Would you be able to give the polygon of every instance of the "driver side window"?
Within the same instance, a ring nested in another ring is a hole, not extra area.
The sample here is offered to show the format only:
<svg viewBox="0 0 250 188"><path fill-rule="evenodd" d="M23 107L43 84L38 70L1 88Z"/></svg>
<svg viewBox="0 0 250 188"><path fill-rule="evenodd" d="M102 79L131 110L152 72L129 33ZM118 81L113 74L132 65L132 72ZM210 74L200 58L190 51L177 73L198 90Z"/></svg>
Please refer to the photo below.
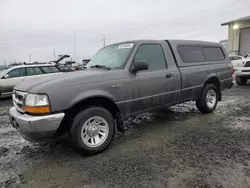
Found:
<svg viewBox="0 0 250 188"><path fill-rule="evenodd" d="M8 78L22 77L25 76L25 68L19 68L15 69L9 72L8 74Z"/></svg>
<svg viewBox="0 0 250 188"><path fill-rule="evenodd" d="M140 46L134 58L134 61L146 61L149 67L149 70L157 70L166 69L166 63L163 50L161 46L162 45L156 44L144 44Z"/></svg>

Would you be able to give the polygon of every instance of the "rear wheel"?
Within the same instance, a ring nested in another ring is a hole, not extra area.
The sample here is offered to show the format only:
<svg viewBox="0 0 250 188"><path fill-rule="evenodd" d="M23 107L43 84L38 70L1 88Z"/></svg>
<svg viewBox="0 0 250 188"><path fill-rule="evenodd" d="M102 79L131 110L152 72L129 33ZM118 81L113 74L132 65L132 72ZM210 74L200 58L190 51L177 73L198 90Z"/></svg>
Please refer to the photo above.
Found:
<svg viewBox="0 0 250 188"><path fill-rule="evenodd" d="M205 113L210 113L214 111L216 107L218 102L218 98L219 94L218 95L218 90L215 85L211 84L206 84L203 89L200 98L196 101L196 105L200 112Z"/></svg>
<svg viewBox="0 0 250 188"><path fill-rule="evenodd" d="M248 79L244 77L240 77L236 76L236 83L239 85L245 85L246 84Z"/></svg>
<svg viewBox="0 0 250 188"><path fill-rule="evenodd" d="M78 113L73 120L72 126L70 130L70 136L73 143L79 152L84 155L93 155L101 152L107 148L113 139L115 130L115 126L113 117L109 111L104 108L100 107L90 107Z"/></svg>

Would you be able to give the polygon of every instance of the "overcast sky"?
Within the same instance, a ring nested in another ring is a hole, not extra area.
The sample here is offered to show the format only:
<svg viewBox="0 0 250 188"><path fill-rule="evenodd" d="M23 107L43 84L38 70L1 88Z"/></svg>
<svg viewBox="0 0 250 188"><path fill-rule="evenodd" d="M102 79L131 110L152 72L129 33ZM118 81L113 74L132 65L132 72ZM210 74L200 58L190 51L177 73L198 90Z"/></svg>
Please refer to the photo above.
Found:
<svg viewBox="0 0 250 188"><path fill-rule="evenodd" d="M48 61L54 58L53 50L55 49L56 55L63 54L74 55L74 32L76 40L76 60L92 57L103 45L103 36L106 36L106 44L127 40L136 39L192 39L214 41L219 41L227 38L227 26L221 27L221 23L249 15L250 13L250 0L0 0L0 65L4 62L19 61L29 61L29 54L31 54L32 61Z"/></svg>

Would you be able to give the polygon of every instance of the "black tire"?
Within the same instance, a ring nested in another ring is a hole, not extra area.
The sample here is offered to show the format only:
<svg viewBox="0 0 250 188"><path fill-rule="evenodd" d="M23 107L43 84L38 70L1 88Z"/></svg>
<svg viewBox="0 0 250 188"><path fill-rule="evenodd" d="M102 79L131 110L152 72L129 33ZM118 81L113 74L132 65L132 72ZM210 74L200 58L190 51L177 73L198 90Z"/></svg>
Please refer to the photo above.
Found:
<svg viewBox="0 0 250 188"><path fill-rule="evenodd" d="M201 113L210 113L214 111L216 107L218 102L219 92L215 85L211 84L206 84L203 89L199 99L196 101L196 105L198 109ZM213 107L209 107L206 101L206 97L209 90L213 90L215 92L216 96L216 101Z"/></svg>
<svg viewBox="0 0 250 188"><path fill-rule="evenodd" d="M236 83L239 85L245 85L247 83L248 79L244 77L236 77Z"/></svg>
<svg viewBox="0 0 250 188"><path fill-rule="evenodd" d="M73 121L69 134L72 142L80 154L85 155L92 155L97 154L101 152L107 148L113 140L115 131L115 125L114 120L112 115L109 111L104 108L100 107L90 107L78 113L73 120ZM104 119L108 124L109 131L107 137L104 142L100 145L96 147L90 147L86 145L83 141L81 137L81 131L84 124L89 118L94 117L94 116L98 116Z"/></svg>

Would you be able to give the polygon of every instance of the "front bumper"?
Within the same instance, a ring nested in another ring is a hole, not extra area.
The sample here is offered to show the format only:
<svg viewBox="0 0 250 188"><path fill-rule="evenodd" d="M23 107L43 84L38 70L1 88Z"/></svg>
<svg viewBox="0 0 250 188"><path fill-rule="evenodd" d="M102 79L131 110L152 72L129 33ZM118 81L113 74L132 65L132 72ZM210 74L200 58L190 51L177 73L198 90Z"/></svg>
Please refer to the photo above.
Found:
<svg viewBox="0 0 250 188"><path fill-rule="evenodd" d="M235 71L235 75L238 76L244 76L249 77L250 75L250 68L249 67L245 68L244 67L242 68L237 68Z"/></svg>
<svg viewBox="0 0 250 188"><path fill-rule="evenodd" d="M10 121L13 126L14 127L19 131L26 140L31 141L40 141L52 138L55 134L61 123L63 118L66 115L63 113L59 113L50 115L38 116L33 116L25 114L23 114L17 111L15 107L11 107L9 111Z"/></svg>

